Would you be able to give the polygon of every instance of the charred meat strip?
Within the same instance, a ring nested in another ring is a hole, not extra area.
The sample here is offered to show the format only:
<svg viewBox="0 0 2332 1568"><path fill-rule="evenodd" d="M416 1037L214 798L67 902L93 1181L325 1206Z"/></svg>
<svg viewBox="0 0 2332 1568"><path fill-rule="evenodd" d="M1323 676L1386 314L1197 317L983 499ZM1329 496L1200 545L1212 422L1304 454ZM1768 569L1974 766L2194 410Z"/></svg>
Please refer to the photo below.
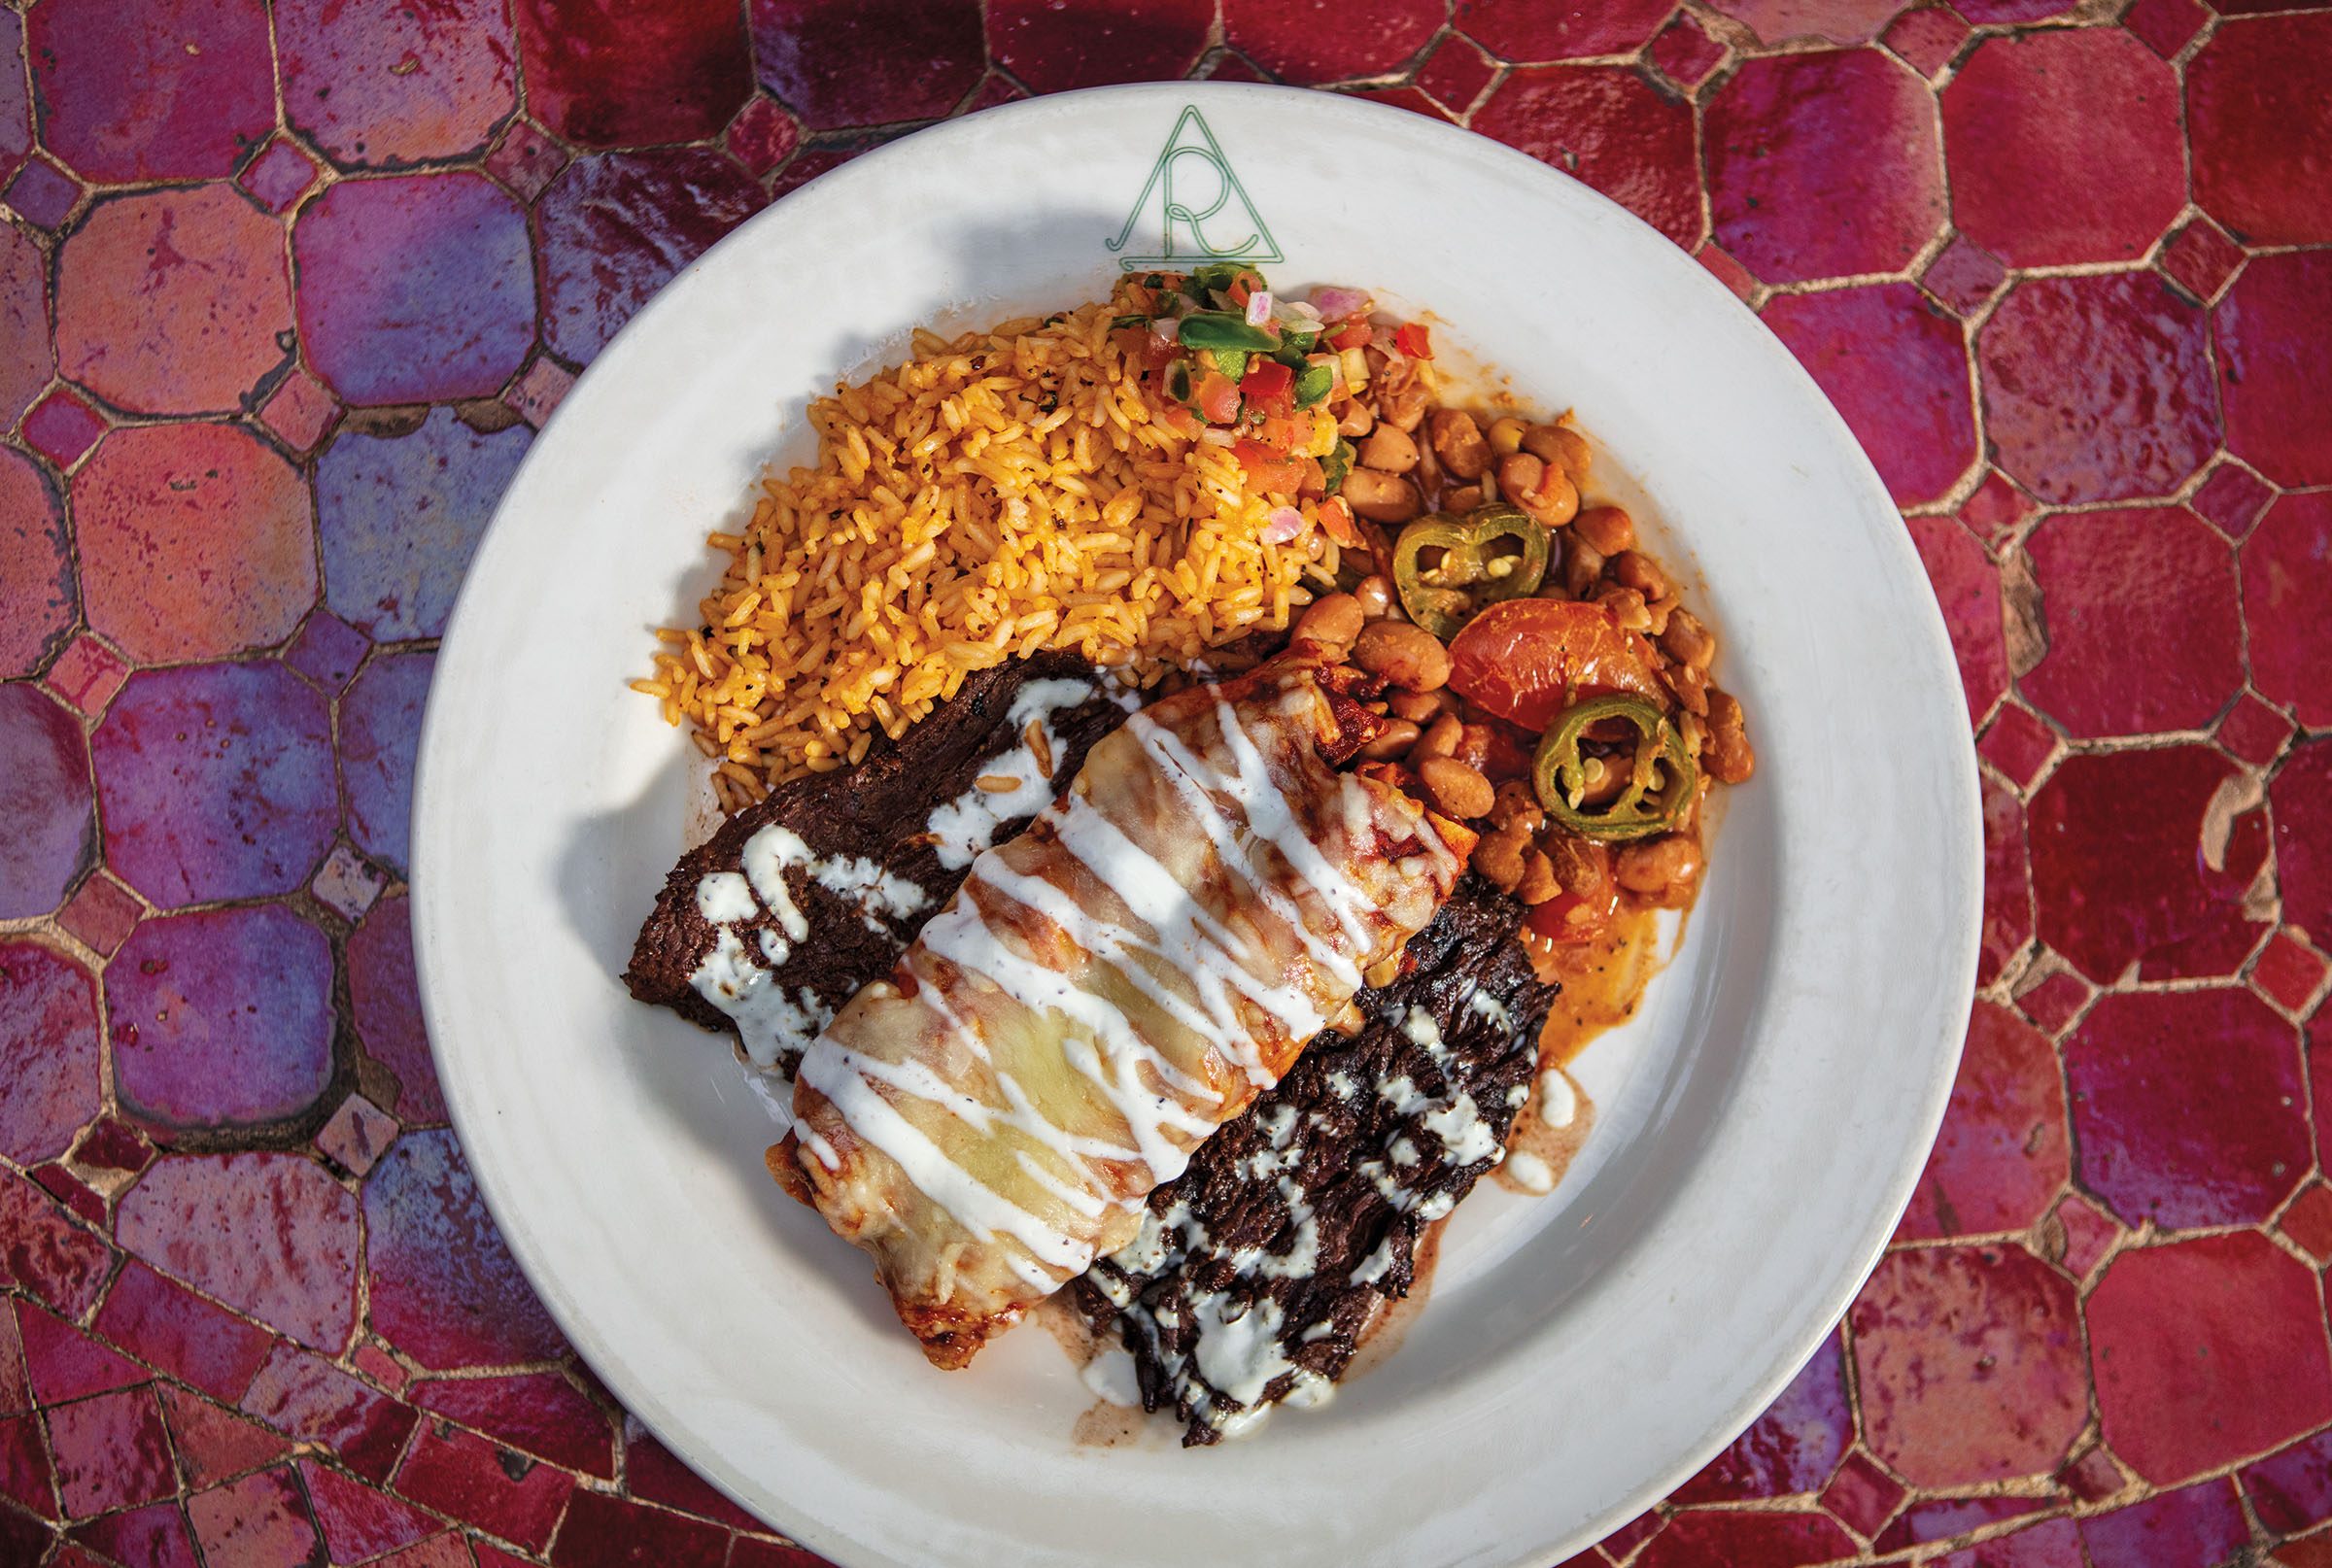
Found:
<svg viewBox="0 0 2332 1568"><path fill-rule="evenodd" d="M1319 1402L1345 1372L1372 1316L1410 1288L1417 1243L1495 1163L1537 1067L1536 1038L1558 988L1538 980L1515 936L1524 909L1481 878L1470 875L1411 945L1404 974L1355 999L1365 1024L1352 1039L1324 1031L1273 1090L1205 1142L1181 1178L1153 1192L1140 1235L1076 1281L1078 1305L1106 1336L1113 1323L1135 1359L1147 1409L1174 1408L1186 1425L1184 1445L1211 1444L1253 1424L1278 1401Z"/></svg>
<svg viewBox="0 0 2332 1568"><path fill-rule="evenodd" d="M865 984L887 973L926 920L951 899L978 852L1020 832L1076 776L1089 748L1128 717L1092 666L1071 654L1046 654L971 674L955 698L855 767L796 779L730 819L708 841L680 858L642 929L624 978L634 998L672 1008L704 1028L737 1032L757 1064L791 1071L811 1037Z"/></svg>

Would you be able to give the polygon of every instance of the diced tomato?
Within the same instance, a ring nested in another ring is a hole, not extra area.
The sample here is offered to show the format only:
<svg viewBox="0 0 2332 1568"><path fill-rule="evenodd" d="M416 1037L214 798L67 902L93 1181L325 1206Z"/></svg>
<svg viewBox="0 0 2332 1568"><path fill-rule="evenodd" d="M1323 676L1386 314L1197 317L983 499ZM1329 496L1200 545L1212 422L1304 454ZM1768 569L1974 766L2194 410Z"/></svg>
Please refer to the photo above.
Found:
<svg viewBox="0 0 2332 1568"><path fill-rule="evenodd" d="M1401 353L1415 358L1432 359L1433 353L1427 328L1420 324L1408 323L1400 325L1394 333L1393 346Z"/></svg>
<svg viewBox="0 0 2332 1568"><path fill-rule="evenodd" d="M1257 442L1243 438L1235 443L1233 453L1245 468L1251 490L1295 494L1303 477L1301 462Z"/></svg>
<svg viewBox="0 0 2332 1568"><path fill-rule="evenodd" d="M1449 646L1453 667L1450 688L1478 706L1532 732L1541 731L1570 701L1616 692L1629 693L1665 705L1670 698L1657 676L1655 652L1641 636L1625 629L1599 604L1525 597L1493 604L1465 626Z"/></svg>
<svg viewBox="0 0 2332 1568"><path fill-rule="evenodd" d="M1208 370L1201 375L1194 390L1192 401L1201 416L1212 424L1226 425L1236 421L1239 411L1238 384L1216 371Z"/></svg>
<svg viewBox="0 0 2332 1568"><path fill-rule="evenodd" d="M1528 930L1555 943L1584 943L1601 936L1618 909L1618 885L1608 883L1604 894L1592 903L1580 895L1564 891L1532 908L1526 920Z"/></svg>
<svg viewBox="0 0 2332 1568"><path fill-rule="evenodd" d="M1292 452L1308 430L1304 423L1287 416L1274 416L1263 420L1254 431L1253 438L1276 453L1283 454Z"/></svg>
<svg viewBox="0 0 2332 1568"><path fill-rule="evenodd" d="M1200 421L1188 410L1179 405L1170 403L1163 406L1158 413L1159 422L1178 434L1187 438L1196 438L1204 427Z"/></svg>
<svg viewBox="0 0 2332 1568"><path fill-rule="evenodd" d="M1292 399L1293 372L1289 367L1275 360L1259 357L1252 359L1240 386L1240 391L1252 413L1258 411L1268 414L1284 414L1290 411Z"/></svg>
<svg viewBox="0 0 2332 1568"><path fill-rule="evenodd" d="M1339 351L1365 347L1372 341L1372 329L1365 321L1357 321L1346 326L1329 337L1328 342Z"/></svg>
<svg viewBox="0 0 2332 1568"><path fill-rule="evenodd" d="M1340 548L1351 549L1361 545L1362 537L1356 527L1349 503L1341 495L1329 497L1320 503L1317 513L1322 528Z"/></svg>

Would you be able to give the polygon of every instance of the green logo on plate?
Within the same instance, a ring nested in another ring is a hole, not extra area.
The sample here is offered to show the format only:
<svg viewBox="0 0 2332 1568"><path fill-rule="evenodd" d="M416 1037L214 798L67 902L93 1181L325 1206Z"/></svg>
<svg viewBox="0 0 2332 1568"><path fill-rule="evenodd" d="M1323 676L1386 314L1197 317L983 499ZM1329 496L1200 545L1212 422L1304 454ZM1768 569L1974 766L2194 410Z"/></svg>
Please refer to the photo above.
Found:
<svg viewBox="0 0 2332 1568"><path fill-rule="evenodd" d="M1151 231L1159 235L1155 252L1121 256L1120 267L1127 271L1210 258L1233 258L1260 263L1282 261L1284 256L1196 106L1187 104L1152 166L1149 178L1116 238L1105 242L1112 253L1124 252L1130 243L1147 245ZM1133 239L1138 226L1145 228L1141 241Z"/></svg>

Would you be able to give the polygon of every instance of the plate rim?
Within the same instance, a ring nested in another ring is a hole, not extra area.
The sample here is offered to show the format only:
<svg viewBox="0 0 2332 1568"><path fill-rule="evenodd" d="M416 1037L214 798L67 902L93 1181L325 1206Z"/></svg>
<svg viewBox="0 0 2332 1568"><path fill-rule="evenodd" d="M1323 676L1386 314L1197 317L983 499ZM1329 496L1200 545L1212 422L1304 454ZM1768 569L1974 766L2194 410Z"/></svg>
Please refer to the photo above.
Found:
<svg viewBox="0 0 2332 1568"><path fill-rule="evenodd" d="M1835 1263L1817 1290L1821 1308L1795 1336L1766 1338L1767 1370L1707 1429L1702 1440L1640 1481L1573 1539L1522 1547L1496 1560L1507 1568L1523 1568L1553 1552L1585 1547L1665 1496L1734 1441L1790 1382L1838 1323L1879 1261L1918 1184L1949 1102L1973 1004L1981 942L1983 848L1980 779L1972 732L1960 732L1943 785L1959 808L1958 882L1938 892L1966 903L1957 947L1940 955L1938 987L1950 1001L1933 1030L1950 1043L1935 1051L1916 1097L1918 1137L1887 1172L1858 1232L1834 1249ZM970 125L1056 112L1067 104L1140 103L1175 96L1196 103L1262 97L1398 123L1444 153L1477 159L1568 187L1622 223L1671 240L1595 187L1481 133L1349 95L1270 84L1182 81L1114 85L1032 97L934 123L874 148L771 202L668 279L602 348L531 444L481 534L437 645L438 665L460 641L485 593L475 566L501 537L510 496L521 493L532 465L550 462L551 438L581 387L629 340L650 334L707 257L778 222L798 195L866 183ZM527 1281L581 1358L668 1449L756 1517L766 1517L794 1540L840 1564L862 1561L862 1543L785 1499L747 1499L747 1483L725 1455L676 1438L686 1423L657 1390L634 1376L585 1310L567 1298L539 1240L522 1223L505 1175L476 1156L477 1134L495 1110L469 1102L472 1090L458 1073L440 1074L448 1116L483 1202ZM433 1064L451 1033L433 940L435 835L424 827L459 790L445 684L433 678L426 699L415 764L408 905L418 995ZM1767 338L1776 373L1795 377L1828 412L1855 458L1853 481L1874 512L1902 522L1901 513L1862 445L1817 382L1735 294L1695 261L1696 290L1718 295ZM1926 675L1948 676L1953 707L1963 702L1949 632L1931 588L1916 627L1903 629ZM1898 526L1877 543L1910 581L1927 580L1907 527Z"/></svg>

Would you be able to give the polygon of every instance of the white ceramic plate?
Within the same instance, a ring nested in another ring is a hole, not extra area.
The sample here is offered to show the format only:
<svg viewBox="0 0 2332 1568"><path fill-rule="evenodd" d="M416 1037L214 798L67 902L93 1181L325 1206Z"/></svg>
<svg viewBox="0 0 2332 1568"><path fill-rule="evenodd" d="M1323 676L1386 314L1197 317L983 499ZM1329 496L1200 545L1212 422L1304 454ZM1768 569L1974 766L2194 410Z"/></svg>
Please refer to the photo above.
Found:
<svg viewBox="0 0 2332 1568"><path fill-rule="evenodd" d="M430 693L416 803L415 929L427 1017L453 1115L485 1194L521 1264L596 1371L679 1453L766 1518L838 1560L857 1564L1544 1564L1647 1506L1750 1421L1842 1312L1905 1203L1946 1098L1971 995L1981 874L1977 794L1961 696L1938 609L1899 519L1847 428L1783 349L1690 258L1604 197L1484 138L1349 98L1258 86L1173 84L1046 97L933 129L858 159L750 222L677 278L602 355L533 447L468 574ZM1584 1157L1549 1200L1483 1189L1454 1219L1432 1299L1395 1353L1320 1411L1284 1413L1247 1442L1184 1452L1165 1420L1129 1447L1078 1447L1070 1428L1092 1399L1041 1330L1008 1336L963 1374L932 1371L892 1318L865 1262L762 1173L770 1123L721 1040L628 999L614 976L689 824L694 753L625 682L645 668L651 626L686 616L713 576L702 535L734 515L766 461L806 458L805 399L897 355L912 324L972 324L1095 297L1124 258L1160 256L1170 194L1177 256L1248 239L1284 285L1355 282L1437 317L1443 341L1477 353L1545 410L1574 406L1668 560L1694 566L1761 757L1756 781L1733 793L1686 944L1634 1024L1583 1058L1600 1120Z"/></svg>

